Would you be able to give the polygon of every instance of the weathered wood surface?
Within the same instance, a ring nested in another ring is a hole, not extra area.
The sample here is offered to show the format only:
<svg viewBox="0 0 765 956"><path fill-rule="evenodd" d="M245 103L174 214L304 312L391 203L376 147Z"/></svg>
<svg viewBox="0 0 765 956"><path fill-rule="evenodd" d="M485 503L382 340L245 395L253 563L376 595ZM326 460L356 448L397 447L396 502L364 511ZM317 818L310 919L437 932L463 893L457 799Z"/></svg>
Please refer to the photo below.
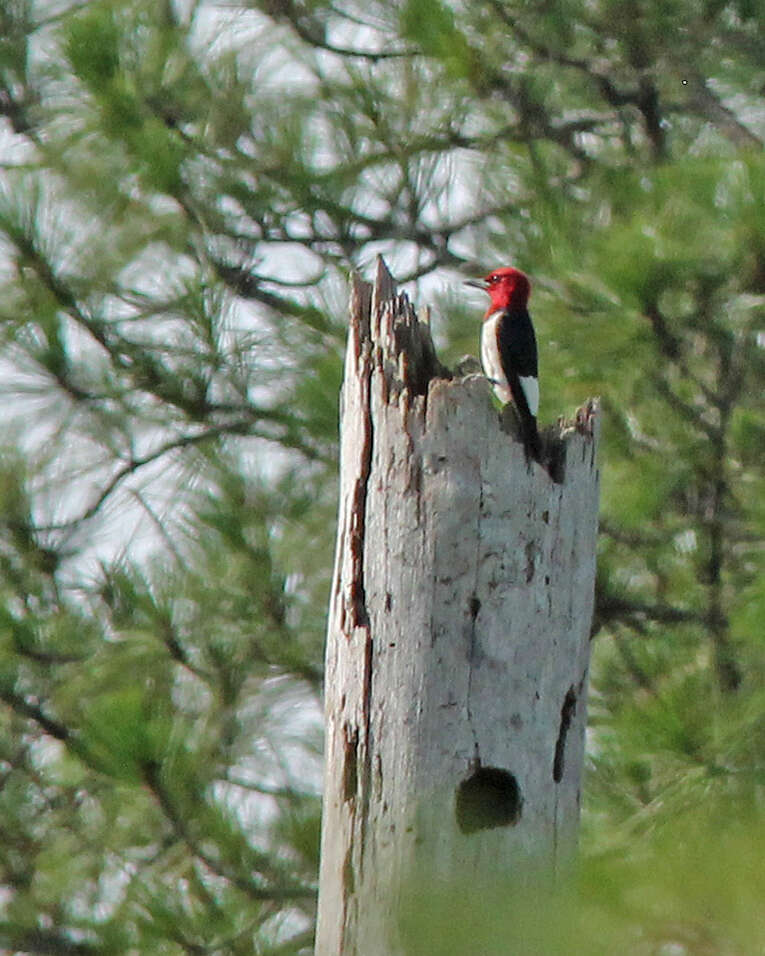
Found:
<svg viewBox="0 0 765 956"><path fill-rule="evenodd" d="M522 444L504 429L483 376L452 379L436 360L427 324L420 323L380 260L374 286L354 281L341 411L341 481L338 535L326 654L326 758L317 956L396 956L395 917L403 880L413 867L423 867L434 876L470 881L493 867L518 874L529 860L553 873L575 848L584 747L589 636L593 604L598 497L596 403L590 403L549 442L560 451L559 482L537 463L526 464Z"/></svg>

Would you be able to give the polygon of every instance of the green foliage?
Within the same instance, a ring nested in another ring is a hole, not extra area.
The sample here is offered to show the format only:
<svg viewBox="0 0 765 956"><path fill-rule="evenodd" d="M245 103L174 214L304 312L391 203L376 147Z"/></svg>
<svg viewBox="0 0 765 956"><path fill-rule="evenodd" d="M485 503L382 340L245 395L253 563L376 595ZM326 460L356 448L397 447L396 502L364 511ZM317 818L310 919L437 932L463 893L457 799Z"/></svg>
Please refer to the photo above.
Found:
<svg viewBox="0 0 765 956"><path fill-rule="evenodd" d="M119 68L119 47L120 29L113 10L110 6L97 4L68 22L66 31L65 50L75 74L81 80L92 90L98 90L102 85L110 83L115 77Z"/></svg>
<svg viewBox="0 0 765 956"><path fill-rule="evenodd" d="M402 921L407 956L436 953L446 956L475 952L483 956L580 954L609 956L615 952L704 952L746 954L759 951L765 943L764 884L760 862L765 836L760 821L741 814L741 804L720 802L654 833L629 840L629 850L615 846L582 862L575 874L556 889L531 881L525 885L501 876L482 885L450 887L422 880L411 891Z"/></svg>
<svg viewBox="0 0 765 956"><path fill-rule="evenodd" d="M404 37L416 43L423 53L442 62L453 78L469 78L479 58L470 47L464 35L456 25L454 14L450 7L437 0L409 0L402 9L400 14L401 30Z"/></svg>

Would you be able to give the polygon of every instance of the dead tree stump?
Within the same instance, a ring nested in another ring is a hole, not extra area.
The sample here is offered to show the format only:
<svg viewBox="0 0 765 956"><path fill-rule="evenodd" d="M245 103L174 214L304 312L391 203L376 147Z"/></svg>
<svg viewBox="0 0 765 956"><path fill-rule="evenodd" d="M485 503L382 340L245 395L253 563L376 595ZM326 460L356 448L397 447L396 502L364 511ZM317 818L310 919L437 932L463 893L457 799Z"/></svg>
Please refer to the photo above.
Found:
<svg viewBox="0 0 765 956"><path fill-rule="evenodd" d="M419 320L380 259L374 286L354 280L341 412L341 479L338 534L326 653L326 753L317 956L396 956L396 914L407 875L423 866L434 877L470 882L491 868L515 874L532 865L554 873L575 848L584 750L589 637L593 605L598 498L596 402L589 402L572 423L561 423L546 436L554 468L526 463L522 443L507 432L482 375L454 379L436 360L427 322Z"/></svg>

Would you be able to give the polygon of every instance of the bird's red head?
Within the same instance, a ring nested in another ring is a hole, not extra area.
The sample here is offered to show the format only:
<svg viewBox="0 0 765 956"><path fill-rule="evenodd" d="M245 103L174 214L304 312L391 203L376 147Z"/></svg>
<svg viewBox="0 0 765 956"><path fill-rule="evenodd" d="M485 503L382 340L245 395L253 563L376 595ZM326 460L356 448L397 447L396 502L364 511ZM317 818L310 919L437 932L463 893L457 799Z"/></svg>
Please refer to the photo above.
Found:
<svg viewBox="0 0 765 956"><path fill-rule="evenodd" d="M490 305L486 314L490 315L499 310L514 309L522 309L527 306L531 287L528 277L522 272L512 267L503 267L493 271L481 280L470 281L466 284L481 288L490 295Z"/></svg>

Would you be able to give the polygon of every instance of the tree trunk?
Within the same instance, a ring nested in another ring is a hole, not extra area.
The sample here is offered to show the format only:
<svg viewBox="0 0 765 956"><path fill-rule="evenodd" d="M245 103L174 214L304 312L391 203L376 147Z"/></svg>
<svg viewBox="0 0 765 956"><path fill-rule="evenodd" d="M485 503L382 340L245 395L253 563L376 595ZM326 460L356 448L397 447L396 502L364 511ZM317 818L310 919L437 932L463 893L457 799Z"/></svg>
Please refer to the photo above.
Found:
<svg viewBox="0 0 765 956"><path fill-rule="evenodd" d="M406 296L397 292L381 259L374 287L354 280L341 412L341 481L338 534L326 654L326 755L317 956L393 956L400 951L395 928L402 886L414 869L425 867L431 876L470 883L490 866L518 874L527 863L554 873L575 848L584 747L589 636L593 604L598 496L596 403L580 410L574 423L561 424L544 437L550 465L526 464L522 445L493 406L488 382L478 374L455 380L436 360L427 323L418 321Z"/></svg>

